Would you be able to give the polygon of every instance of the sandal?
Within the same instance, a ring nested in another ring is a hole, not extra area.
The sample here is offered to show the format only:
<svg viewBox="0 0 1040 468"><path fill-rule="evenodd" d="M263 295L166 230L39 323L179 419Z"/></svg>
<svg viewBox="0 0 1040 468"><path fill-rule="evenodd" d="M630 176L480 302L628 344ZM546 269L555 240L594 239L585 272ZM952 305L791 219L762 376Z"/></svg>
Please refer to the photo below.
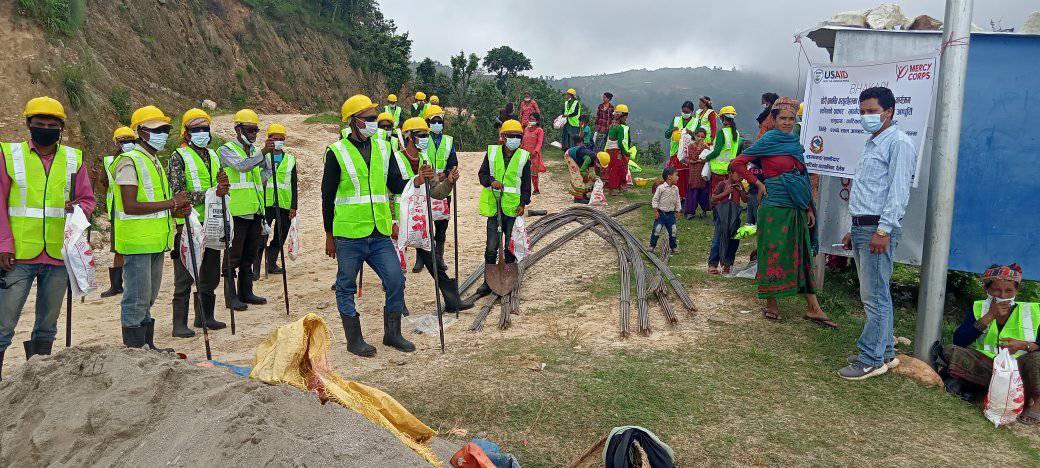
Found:
<svg viewBox="0 0 1040 468"><path fill-rule="evenodd" d="M718 275L719 273L719 269L716 267L709 267L707 271L710 274L714 275Z"/></svg>
<svg viewBox="0 0 1040 468"><path fill-rule="evenodd" d="M824 328L838 329L839 328L838 324L834 322L830 319L825 317L816 317L804 316L803 319L814 323Z"/></svg>
<svg viewBox="0 0 1040 468"><path fill-rule="evenodd" d="M768 309L762 309L763 317L770 321L778 322L782 319L778 312L774 312Z"/></svg>

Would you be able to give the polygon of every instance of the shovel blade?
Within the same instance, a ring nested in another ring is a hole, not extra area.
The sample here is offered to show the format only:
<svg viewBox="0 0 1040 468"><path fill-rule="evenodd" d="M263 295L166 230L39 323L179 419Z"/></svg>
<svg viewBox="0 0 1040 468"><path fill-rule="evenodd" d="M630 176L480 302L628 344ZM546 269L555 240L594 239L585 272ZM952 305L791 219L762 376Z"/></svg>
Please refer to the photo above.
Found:
<svg viewBox="0 0 1040 468"><path fill-rule="evenodd" d="M497 263L495 264L486 264L485 269L485 280L492 291L497 295L504 296L512 292L518 283L518 266L514 263Z"/></svg>

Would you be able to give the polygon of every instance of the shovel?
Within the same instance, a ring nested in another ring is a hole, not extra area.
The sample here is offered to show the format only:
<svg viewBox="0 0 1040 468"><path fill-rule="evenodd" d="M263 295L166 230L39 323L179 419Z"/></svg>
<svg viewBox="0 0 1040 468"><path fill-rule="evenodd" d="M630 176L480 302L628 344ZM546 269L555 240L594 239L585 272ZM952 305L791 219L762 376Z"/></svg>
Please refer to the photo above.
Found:
<svg viewBox="0 0 1040 468"><path fill-rule="evenodd" d="M497 194L496 199L497 206L498 230L499 242L497 263L493 264L486 264L485 269L485 281L489 287L496 295L503 296L507 295L512 292L515 287L518 283L518 267L516 263L505 263L504 252L504 248L505 242L503 228L503 217L501 199L501 192L493 190L493 194Z"/></svg>

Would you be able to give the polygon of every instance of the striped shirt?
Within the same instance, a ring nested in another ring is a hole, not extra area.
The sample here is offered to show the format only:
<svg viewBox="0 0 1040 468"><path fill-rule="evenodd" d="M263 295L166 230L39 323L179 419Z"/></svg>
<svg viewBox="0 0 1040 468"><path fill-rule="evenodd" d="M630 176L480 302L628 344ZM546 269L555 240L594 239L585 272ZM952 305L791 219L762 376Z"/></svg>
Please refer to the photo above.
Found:
<svg viewBox="0 0 1040 468"><path fill-rule="evenodd" d="M849 198L849 211L851 216L880 216L879 229L888 232L901 227L900 223L908 204L912 178L916 165L917 152L910 137L896 125L892 125L881 133L867 141L862 155L858 163Z"/></svg>

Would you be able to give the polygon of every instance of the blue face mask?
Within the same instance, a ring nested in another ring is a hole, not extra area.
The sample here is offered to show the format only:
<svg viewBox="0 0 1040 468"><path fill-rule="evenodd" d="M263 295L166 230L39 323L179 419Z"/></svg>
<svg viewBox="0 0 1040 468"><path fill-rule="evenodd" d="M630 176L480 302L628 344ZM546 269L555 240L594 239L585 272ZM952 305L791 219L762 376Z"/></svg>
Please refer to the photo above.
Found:
<svg viewBox="0 0 1040 468"><path fill-rule="evenodd" d="M442 123L430 123L430 128L433 133L435 133L439 134L443 132L444 124Z"/></svg>
<svg viewBox="0 0 1040 468"><path fill-rule="evenodd" d="M211 140L210 132L194 132L190 134L190 139L192 144L198 147L204 147L208 146Z"/></svg>
<svg viewBox="0 0 1040 468"><path fill-rule="evenodd" d="M874 133L878 131L882 128L882 123L881 114L862 114L861 117L861 124L864 130L871 133Z"/></svg>
<svg viewBox="0 0 1040 468"><path fill-rule="evenodd" d="M521 138L511 137L513 138L506 138L505 144L507 148L511 150L515 150L520 147L521 143Z"/></svg>
<svg viewBox="0 0 1040 468"><path fill-rule="evenodd" d="M122 152L124 153L132 151L135 147L135 143L131 142L125 142L120 145Z"/></svg>
<svg viewBox="0 0 1040 468"><path fill-rule="evenodd" d="M164 149L167 143L169 134L165 133L149 133L148 144L157 151L160 151Z"/></svg>

